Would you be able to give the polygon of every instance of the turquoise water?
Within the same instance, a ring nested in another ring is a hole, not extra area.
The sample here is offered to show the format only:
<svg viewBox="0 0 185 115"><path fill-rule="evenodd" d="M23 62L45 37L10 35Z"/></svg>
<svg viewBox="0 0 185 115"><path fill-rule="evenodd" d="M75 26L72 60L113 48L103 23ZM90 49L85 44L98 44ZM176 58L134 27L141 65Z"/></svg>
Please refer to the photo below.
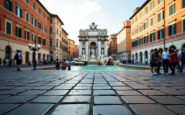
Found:
<svg viewBox="0 0 185 115"><path fill-rule="evenodd" d="M75 71L84 70L103 70L114 71L117 70L115 71L128 70L144 70L141 68L127 67L113 66L102 66L92 65L89 65L85 66L71 66L71 70Z"/></svg>

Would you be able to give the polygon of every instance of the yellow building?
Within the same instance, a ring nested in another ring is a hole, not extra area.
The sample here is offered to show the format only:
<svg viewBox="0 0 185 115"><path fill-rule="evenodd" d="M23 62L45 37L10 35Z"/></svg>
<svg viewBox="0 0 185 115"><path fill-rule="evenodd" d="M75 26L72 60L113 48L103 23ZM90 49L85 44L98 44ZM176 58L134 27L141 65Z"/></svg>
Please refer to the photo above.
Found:
<svg viewBox="0 0 185 115"><path fill-rule="evenodd" d="M70 59L74 57L75 53L75 41L70 39L68 39L68 51L69 55L68 58Z"/></svg>

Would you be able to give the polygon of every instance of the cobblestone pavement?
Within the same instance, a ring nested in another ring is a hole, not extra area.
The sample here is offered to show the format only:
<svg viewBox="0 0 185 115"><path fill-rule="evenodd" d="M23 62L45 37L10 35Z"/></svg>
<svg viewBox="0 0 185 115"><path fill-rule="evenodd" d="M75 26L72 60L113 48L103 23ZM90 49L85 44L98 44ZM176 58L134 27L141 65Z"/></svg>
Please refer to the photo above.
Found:
<svg viewBox="0 0 185 115"><path fill-rule="evenodd" d="M0 71L0 114L15 115L40 115L44 114L59 115L136 115L134 114L143 115L168 115L185 114L185 74L180 74L173 76L166 75L151 77L149 71L97 71L93 72L91 71L71 72L57 71L53 71L24 71L20 72L12 71Z"/></svg>

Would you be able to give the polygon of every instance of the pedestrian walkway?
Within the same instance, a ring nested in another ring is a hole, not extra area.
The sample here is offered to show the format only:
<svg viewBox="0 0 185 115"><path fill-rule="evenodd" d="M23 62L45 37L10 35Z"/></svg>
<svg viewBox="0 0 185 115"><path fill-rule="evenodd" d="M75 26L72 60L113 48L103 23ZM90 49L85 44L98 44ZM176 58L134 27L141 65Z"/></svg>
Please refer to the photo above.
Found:
<svg viewBox="0 0 185 115"><path fill-rule="evenodd" d="M2 70L0 77L0 114L15 115L37 115L45 114L60 115L132 115L136 114L143 115L166 115L185 114L185 79L184 74L179 74L175 76L159 76L151 77L150 72L146 71L122 71L118 72L112 71L87 72L89 71L77 72L57 71L25 71L19 72L15 71L3 72Z"/></svg>

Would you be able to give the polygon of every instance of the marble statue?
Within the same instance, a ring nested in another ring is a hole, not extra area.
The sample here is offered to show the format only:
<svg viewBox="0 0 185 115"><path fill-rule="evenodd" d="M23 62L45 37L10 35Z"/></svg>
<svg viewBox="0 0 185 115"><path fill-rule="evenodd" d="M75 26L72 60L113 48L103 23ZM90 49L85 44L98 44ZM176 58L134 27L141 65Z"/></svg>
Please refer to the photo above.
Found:
<svg viewBox="0 0 185 115"><path fill-rule="evenodd" d="M91 49L91 58L95 58L95 49Z"/></svg>

